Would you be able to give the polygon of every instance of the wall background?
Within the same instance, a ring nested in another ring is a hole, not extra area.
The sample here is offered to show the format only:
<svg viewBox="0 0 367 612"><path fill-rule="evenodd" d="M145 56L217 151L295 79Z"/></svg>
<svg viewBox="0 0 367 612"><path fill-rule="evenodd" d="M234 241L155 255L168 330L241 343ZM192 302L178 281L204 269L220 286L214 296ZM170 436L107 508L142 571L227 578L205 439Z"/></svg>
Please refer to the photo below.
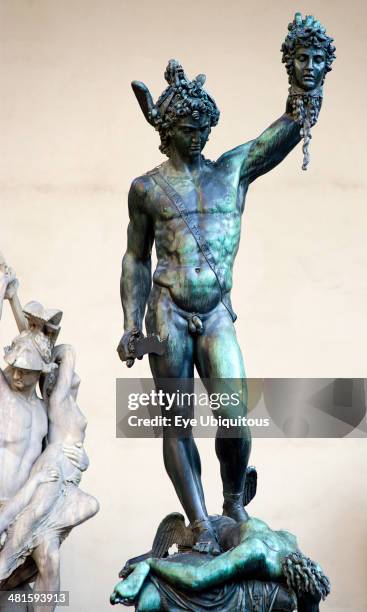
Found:
<svg viewBox="0 0 367 612"><path fill-rule="evenodd" d="M233 299L239 318L236 327L250 377L365 377L367 282L365 183L365 112L366 84L364 80L366 4L360 0L347 4L339 0L289 2L214 0L161 2L110 0L1 0L0 5L0 148L0 248L19 276L21 301L36 299L65 310L61 340L75 344L82 384L78 400L89 421L86 444L92 463L81 485L101 500L99 516L75 530L62 547L62 588L71 590L71 612L108 611L108 598L124 560L149 549L158 522L168 512L180 509L163 467L160 441L115 440L115 378L119 376L149 376L147 361L139 362L131 372L122 367L114 350L123 329L118 287L121 256L126 245L127 193L131 179L161 162L157 135L145 121L128 84L133 78L147 82L155 100L164 87L163 73L169 57L178 57L190 77L203 72L223 114L219 126L213 130L206 154L211 158L257 135L284 110L288 84L279 49L295 9L316 14L337 42L337 61L326 82L324 107L311 144L311 163L307 173L302 173L300 147L279 167L253 185L248 195L241 246L236 265ZM366 440L305 440L255 440L251 462L259 469L259 490L250 510L276 527L296 532L303 550L320 562L331 579L333 591L323 609L333 612L366 610ZM220 511L220 484L212 440L201 440L207 506L213 514ZM16 331L9 309L5 307L0 333L1 345L7 344Z"/></svg>

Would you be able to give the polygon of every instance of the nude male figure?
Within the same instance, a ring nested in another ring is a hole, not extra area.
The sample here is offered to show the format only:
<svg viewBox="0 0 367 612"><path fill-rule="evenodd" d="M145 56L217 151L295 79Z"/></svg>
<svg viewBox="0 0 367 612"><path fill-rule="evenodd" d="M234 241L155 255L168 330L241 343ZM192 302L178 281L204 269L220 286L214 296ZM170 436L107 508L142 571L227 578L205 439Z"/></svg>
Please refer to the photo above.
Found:
<svg viewBox="0 0 367 612"><path fill-rule="evenodd" d="M303 94L313 94L317 113L321 104L319 94L326 70L330 68L333 51L328 36L318 47L313 38L321 32L321 25L312 18L303 19L296 15L294 25L294 48L284 53L295 90L301 102L293 96L288 98L286 112L258 137L223 154L213 163L205 159L202 154L212 127L218 123L219 112L214 100L203 88L205 77L200 75L190 82L176 60L170 60L165 75L168 85L155 106L144 83L133 82L133 88L146 118L160 132L161 151L169 157L162 165L134 180L129 193L129 222L127 250L122 262L121 291L125 331L118 349L121 359L132 365L134 357L131 342L133 335L142 331L144 313L147 304L146 330L168 340L168 348L164 356L150 355L150 366L157 386L162 386L161 378L185 378L184 391L193 391L194 366L210 392L220 391L220 379L234 379L230 389L244 395L241 405L222 406L216 414L225 417L246 416L245 369L234 326L235 315L230 302L233 264L239 247L242 215L248 188L259 177L276 167L301 140L300 125L295 118L303 103ZM172 436L164 430L164 456L165 466L196 536L196 551L219 554L220 548L208 517L201 481L200 460L193 436ZM244 427L228 439L219 428L216 440L216 453L219 460L224 496L223 513L239 522L248 519L243 504L244 483L251 442L248 430ZM151 288L151 252L154 241L158 260ZM183 409L176 406L172 414L193 414L189 406ZM308 34L297 44L300 28ZM316 111L307 124L312 125L316 119Z"/></svg>

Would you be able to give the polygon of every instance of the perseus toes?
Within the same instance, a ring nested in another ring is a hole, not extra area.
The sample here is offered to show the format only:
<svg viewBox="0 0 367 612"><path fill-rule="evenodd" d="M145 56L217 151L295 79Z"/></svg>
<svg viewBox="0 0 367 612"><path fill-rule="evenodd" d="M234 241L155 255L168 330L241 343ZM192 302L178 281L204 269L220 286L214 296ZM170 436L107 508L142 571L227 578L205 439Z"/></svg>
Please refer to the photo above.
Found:
<svg viewBox="0 0 367 612"><path fill-rule="evenodd" d="M196 538L196 541L192 549L197 552L208 554L215 556L218 555L222 552L215 533L211 526L205 526L199 530L195 526L194 533L198 531L198 534Z"/></svg>

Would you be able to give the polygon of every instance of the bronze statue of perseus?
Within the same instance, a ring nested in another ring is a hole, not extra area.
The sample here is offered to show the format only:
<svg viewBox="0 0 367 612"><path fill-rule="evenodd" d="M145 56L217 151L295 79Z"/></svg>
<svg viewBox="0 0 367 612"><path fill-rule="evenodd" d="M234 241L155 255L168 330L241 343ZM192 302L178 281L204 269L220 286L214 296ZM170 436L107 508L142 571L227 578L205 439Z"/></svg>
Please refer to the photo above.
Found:
<svg viewBox="0 0 367 612"><path fill-rule="evenodd" d="M256 179L276 167L304 137L304 168L308 162L308 145L311 127L316 123L322 100L322 88L327 71L331 69L335 48L320 23L310 16L304 18L297 12L281 48L290 84L285 112L259 136L226 152L213 162L206 159L202 153L212 128L218 124L219 110L214 100L204 88L205 76L201 74L190 81L178 61L170 59L165 74L168 86L155 104L144 83L133 81L132 87L147 121L160 133L160 149L168 158L163 164L133 180L129 194L128 246L122 262L121 291L125 331L118 347L120 358L131 366L135 359L134 341L142 336L144 312L147 332L168 340L165 352L161 355L149 353L150 365L157 386L162 387L162 379L184 379L184 391L193 392L195 366L209 393L217 392L220 379L233 379L233 389L242 394L243 402L239 405L222 406L216 416L239 417L246 415L245 369L234 326L236 317L230 299L233 264L239 246L242 215L248 188ZM172 436L164 429L164 459L166 468L193 530L196 551L220 555L221 547L207 513L201 481L200 459L193 436ZM223 514L238 522L246 521L248 517L243 504L246 470L252 441L245 426L230 439L218 428L216 447L223 486ZM154 241L158 260L152 283L151 254ZM191 408L174 406L170 414L190 414Z"/></svg>

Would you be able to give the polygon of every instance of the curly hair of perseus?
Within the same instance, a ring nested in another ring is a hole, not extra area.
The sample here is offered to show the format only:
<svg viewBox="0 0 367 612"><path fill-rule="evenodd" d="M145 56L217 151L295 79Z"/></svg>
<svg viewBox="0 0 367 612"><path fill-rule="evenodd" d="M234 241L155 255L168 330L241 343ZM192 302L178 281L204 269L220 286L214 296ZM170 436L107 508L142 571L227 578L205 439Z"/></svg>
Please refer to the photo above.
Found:
<svg viewBox="0 0 367 612"><path fill-rule="evenodd" d="M155 106L155 110L153 119L155 128L159 132L161 140L160 151L169 156L169 150L170 138L172 134L172 129L179 119L187 116L191 116L195 119L199 119L200 115L206 114L210 122L210 128L218 124L220 112L213 98L204 90L203 86L205 82L205 75L200 74L191 81L186 76L181 65L175 60L170 60L167 67L164 75L167 82L168 86L159 98Z"/></svg>
<svg viewBox="0 0 367 612"><path fill-rule="evenodd" d="M311 16L302 17L301 13L296 13L293 21L288 26L289 31L281 47L282 57L282 61L285 65L289 79L291 84L294 71L294 59L297 46L308 47L313 47L323 49L325 53L325 66L324 81L326 73L332 69L332 63L336 57L335 54L336 49L333 43L333 39L326 34L326 28L320 24L320 22Z"/></svg>
<svg viewBox="0 0 367 612"><path fill-rule="evenodd" d="M298 552L289 554L283 561L282 566L283 575L286 579L288 588L293 590L297 596L302 597L306 595L310 595L319 601L325 599L330 592L330 584L329 580L324 574L319 566L309 558Z"/></svg>

